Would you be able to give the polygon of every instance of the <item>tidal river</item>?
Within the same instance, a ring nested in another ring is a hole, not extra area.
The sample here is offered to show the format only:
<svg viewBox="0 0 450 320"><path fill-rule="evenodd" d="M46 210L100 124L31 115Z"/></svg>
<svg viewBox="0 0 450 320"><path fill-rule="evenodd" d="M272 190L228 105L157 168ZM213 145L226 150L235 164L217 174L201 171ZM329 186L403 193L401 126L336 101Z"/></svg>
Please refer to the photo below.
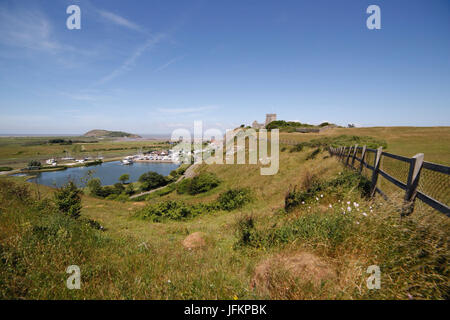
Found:
<svg viewBox="0 0 450 320"><path fill-rule="evenodd" d="M153 171L166 176L174 169L178 168L179 164L167 163L152 163L136 162L130 165L123 165L118 161L114 161L112 162L106 162L96 166L70 168L61 171L43 172L38 174L36 179L32 179L29 181L53 187L59 187L72 180L80 187L84 186L83 178L87 178L88 171L92 171L92 177L101 179L102 185L111 185L119 181L119 177L123 174L129 174L130 178L129 182L136 182L142 174L149 171Z"/></svg>

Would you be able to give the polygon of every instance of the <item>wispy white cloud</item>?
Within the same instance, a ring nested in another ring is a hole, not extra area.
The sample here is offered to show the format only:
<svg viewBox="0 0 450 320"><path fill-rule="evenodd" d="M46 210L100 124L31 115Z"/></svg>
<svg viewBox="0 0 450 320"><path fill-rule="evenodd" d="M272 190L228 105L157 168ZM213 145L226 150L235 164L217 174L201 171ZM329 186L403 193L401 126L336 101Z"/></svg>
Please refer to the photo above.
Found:
<svg viewBox="0 0 450 320"><path fill-rule="evenodd" d="M97 84L103 84L112 80L122 74L130 70L134 67L137 60L146 50L150 49L164 39L167 36L164 34L157 34L146 41L135 50L120 66L104 77L97 82Z"/></svg>
<svg viewBox="0 0 450 320"><path fill-rule="evenodd" d="M172 114L183 114L201 112L209 111L218 109L218 106L203 106L203 107L183 108L158 108L157 111L161 113Z"/></svg>
<svg viewBox="0 0 450 320"><path fill-rule="evenodd" d="M110 96L100 92L97 90L89 90L83 89L85 90L78 90L74 92L58 92L63 96L69 98L73 100L80 101L89 102L93 102L101 100L105 100L105 99L110 97Z"/></svg>
<svg viewBox="0 0 450 320"><path fill-rule="evenodd" d="M54 61L69 68L80 65L80 55L85 57L94 56L97 54L96 50L84 50L66 43L57 37L50 19L38 8L18 7L9 7L0 3L0 43L8 47L32 50L54 55ZM10 54L9 57L17 56L17 51L14 51L14 56Z"/></svg>
<svg viewBox="0 0 450 320"><path fill-rule="evenodd" d="M143 29L137 24L121 16L111 12L104 10L98 10L100 16L109 21L117 25L125 27L129 29L135 30L138 31L143 31Z"/></svg>
<svg viewBox="0 0 450 320"><path fill-rule="evenodd" d="M155 72L157 72L161 71L165 69L172 64L184 58L184 56L180 56L182 57L177 57L168 61L168 62L162 65L155 69Z"/></svg>
<svg viewBox="0 0 450 320"><path fill-rule="evenodd" d="M50 21L40 12L34 9L12 9L4 6L0 6L0 42L8 46L42 50L50 52L55 52L63 48L61 44L52 37L52 30Z"/></svg>

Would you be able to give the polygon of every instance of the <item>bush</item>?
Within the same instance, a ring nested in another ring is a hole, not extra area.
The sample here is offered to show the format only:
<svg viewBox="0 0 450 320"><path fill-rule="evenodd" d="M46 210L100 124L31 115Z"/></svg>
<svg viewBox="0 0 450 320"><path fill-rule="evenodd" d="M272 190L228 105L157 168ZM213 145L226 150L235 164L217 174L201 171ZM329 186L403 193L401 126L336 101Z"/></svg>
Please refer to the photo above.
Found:
<svg viewBox="0 0 450 320"><path fill-rule="evenodd" d="M150 220L154 222L160 222L166 219L177 220L181 220L185 219L192 218L200 214L205 212L207 208L203 205L187 205L183 202L179 201L173 201L169 200L150 205L138 211L135 215L136 216L142 219L146 219Z"/></svg>
<svg viewBox="0 0 450 320"><path fill-rule="evenodd" d="M251 191L246 188L236 188L234 189L230 189L219 195L219 196L216 202L219 209L229 211L240 208L247 203L251 201Z"/></svg>
<svg viewBox="0 0 450 320"><path fill-rule="evenodd" d="M35 167L39 168L43 165L40 164L42 163L37 160L33 160L28 163L28 167Z"/></svg>
<svg viewBox="0 0 450 320"><path fill-rule="evenodd" d="M123 183L124 184L130 179L130 175L128 174L123 174L119 177L119 181Z"/></svg>
<svg viewBox="0 0 450 320"><path fill-rule="evenodd" d="M322 149L318 148L316 149L311 153L307 156L306 160L310 160L315 159L318 154L319 154L321 150Z"/></svg>
<svg viewBox="0 0 450 320"><path fill-rule="evenodd" d="M7 207L10 207L10 204L13 199L23 203L27 203L31 201L30 192L29 188L25 185L16 184L11 181L0 179L0 203L4 204L4 209L7 209Z"/></svg>
<svg viewBox="0 0 450 320"><path fill-rule="evenodd" d="M278 129L277 128L284 131L288 131L290 130L291 132L295 131L295 128L300 127L315 127L314 125L306 124L298 122L291 121L277 120L276 120L271 122L265 128L269 130L276 129Z"/></svg>
<svg viewBox="0 0 450 320"><path fill-rule="evenodd" d="M88 190L89 188L89 193L94 196L103 196L102 189L101 180L98 178L94 178L90 180L89 181L87 184Z"/></svg>
<svg viewBox="0 0 450 320"><path fill-rule="evenodd" d="M141 183L141 187L142 191L146 191L160 187L166 185L168 182L166 178L162 175L152 171L150 171L140 176L139 181Z"/></svg>
<svg viewBox="0 0 450 320"><path fill-rule="evenodd" d="M296 152L301 152L303 149L303 144L299 143L300 144L297 144L293 147L292 147L290 151L291 153Z"/></svg>
<svg viewBox="0 0 450 320"><path fill-rule="evenodd" d="M129 196L133 195L135 192L133 184L128 184L130 185L127 185L124 191L126 195L127 194Z"/></svg>
<svg viewBox="0 0 450 320"><path fill-rule="evenodd" d="M336 193L343 193L351 189L356 189L360 192L362 196L367 197L370 193L371 183L367 178L352 170L345 170L343 173L328 181L320 181L312 178L307 184L306 190L302 191L297 191L295 187L286 194L285 199L285 207L286 212L290 212L294 208L307 201L317 196L318 193L325 190L329 193L335 192Z"/></svg>
<svg viewBox="0 0 450 320"><path fill-rule="evenodd" d="M77 187L73 181L69 181L67 184L57 190L54 195L54 200L57 207L59 211L75 219L79 217L80 215L82 205L81 204L81 190L77 188Z"/></svg>
<svg viewBox="0 0 450 320"><path fill-rule="evenodd" d="M0 171L10 171L14 169L10 167L0 167Z"/></svg>
<svg viewBox="0 0 450 320"><path fill-rule="evenodd" d="M117 201L124 202L128 201L129 200L129 196L127 194L123 193L121 194L116 196L115 200Z"/></svg>
<svg viewBox="0 0 450 320"><path fill-rule="evenodd" d="M120 195L121 194L125 191L125 188L122 183L115 183L113 189L114 187L114 194Z"/></svg>
<svg viewBox="0 0 450 320"><path fill-rule="evenodd" d="M180 182L177 186L177 192L180 194L189 193L187 194L193 195L206 192L216 187L220 184L220 181L215 174L205 172L191 179L186 179Z"/></svg>
<svg viewBox="0 0 450 320"><path fill-rule="evenodd" d="M238 232L239 236L237 244L255 247L270 247L295 241L299 241L313 245L325 242L333 248L340 244L352 234L352 229L354 225L353 218L348 215L343 215L337 212L329 214L315 213L301 216L295 220L287 222L279 227L262 230L255 230L253 221L245 221L238 224Z"/></svg>
<svg viewBox="0 0 450 320"><path fill-rule="evenodd" d="M249 189L237 188L239 189L230 189L220 195L216 201L208 204L202 204L188 205L183 202L170 200L148 205L148 206L136 212L135 216L142 219L147 219L156 222L160 222L166 219L179 220L188 219L207 212L213 212L217 210L225 210L230 211L241 207L246 203L251 201L251 193ZM154 195L149 195L149 197L154 197ZM169 190L172 189L168 187Z"/></svg>
<svg viewBox="0 0 450 320"><path fill-rule="evenodd" d="M115 199L119 196L116 194L112 193L105 197L106 200L117 200Z"/></svg>
<svg viewBox="0 0 450 320"><path fill-rule="evenodd" d="M255 226L254 219L252 215L242 215L237 221L236 227L237 229L238 244L243 245L251 245L254 240L255 230Z"/></svg>

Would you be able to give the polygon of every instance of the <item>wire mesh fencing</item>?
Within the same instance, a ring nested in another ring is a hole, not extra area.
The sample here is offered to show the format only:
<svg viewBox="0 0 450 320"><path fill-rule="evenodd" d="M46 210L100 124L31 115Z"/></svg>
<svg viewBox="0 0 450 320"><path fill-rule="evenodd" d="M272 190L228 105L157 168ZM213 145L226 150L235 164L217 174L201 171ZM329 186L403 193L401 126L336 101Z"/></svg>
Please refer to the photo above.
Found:
<svg viewBox="0 0 450 320"><path fill-rule="evenodd" d="M429 211L440 212L450 216L450 167L423 161L425 155L419 154L411 158L401 156L385 152L383 152L381 147L376 150L363 147L353 146L351 147L329 148L330 154L336 156L346 165L360 171L362 175L372 181L372 196L376 191L386 199L399 205L402 209L402 214L411 214L414 210L416 203L418 208L422 211Z"/></svg>

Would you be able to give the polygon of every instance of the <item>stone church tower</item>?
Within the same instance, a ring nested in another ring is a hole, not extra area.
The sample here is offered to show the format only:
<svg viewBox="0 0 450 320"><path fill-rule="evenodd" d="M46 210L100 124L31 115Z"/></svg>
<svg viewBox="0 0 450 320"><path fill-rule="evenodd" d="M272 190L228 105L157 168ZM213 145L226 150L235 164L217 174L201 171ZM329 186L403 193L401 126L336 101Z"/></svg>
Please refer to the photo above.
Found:
<svg viewBox="0 0 450 320"><path fill-rule="evenodd" d="M276 121L277 115L275 114L266 114L266 119L265 124L266 128L268 124L273 121Z"/></svg>

